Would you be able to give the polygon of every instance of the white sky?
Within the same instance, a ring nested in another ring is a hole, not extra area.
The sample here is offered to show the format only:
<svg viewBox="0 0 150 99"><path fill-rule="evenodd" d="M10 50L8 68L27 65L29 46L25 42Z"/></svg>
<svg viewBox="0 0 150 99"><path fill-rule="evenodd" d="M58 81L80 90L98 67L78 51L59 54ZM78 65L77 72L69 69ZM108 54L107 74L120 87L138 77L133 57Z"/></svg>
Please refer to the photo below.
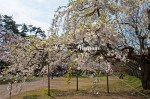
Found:
<svg viewBox="0 0 150 99"><path fill-rule="evenodd" d="M49 28L51 23L51 19L53 18L54 13L60 5L61 6L67 5L68 0L0 0L0 14L4 15L5 14L11 16L13 16L14 20L16 21L16 23L20 24L25 23L29 25L39 26L40 27L41 27L46 33Z"/></svg>

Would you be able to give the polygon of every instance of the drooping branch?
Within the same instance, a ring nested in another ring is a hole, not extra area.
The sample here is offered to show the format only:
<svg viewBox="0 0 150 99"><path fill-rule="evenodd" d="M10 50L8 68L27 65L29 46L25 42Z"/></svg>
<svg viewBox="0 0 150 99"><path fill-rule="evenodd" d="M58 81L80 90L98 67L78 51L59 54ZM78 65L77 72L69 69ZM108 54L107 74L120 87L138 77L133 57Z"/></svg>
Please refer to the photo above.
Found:
<svg viewBox="0 0 150 99"><path fill-rule="evenodd" d="M128 49L128 53L127 57L132 60L134 60L138 62L141 62L141 56L140 55L136 55L134 52L134 48L130 46L126 47L125 47L122 49L120 50L123 51L127 49Z"/></svg>
<svg viewBox="0 0 150 99"><path fill-rule="evenodd" d="M148 24L148 30L150 30L150 9L148 10L147 10L149 23Z"/></svg>

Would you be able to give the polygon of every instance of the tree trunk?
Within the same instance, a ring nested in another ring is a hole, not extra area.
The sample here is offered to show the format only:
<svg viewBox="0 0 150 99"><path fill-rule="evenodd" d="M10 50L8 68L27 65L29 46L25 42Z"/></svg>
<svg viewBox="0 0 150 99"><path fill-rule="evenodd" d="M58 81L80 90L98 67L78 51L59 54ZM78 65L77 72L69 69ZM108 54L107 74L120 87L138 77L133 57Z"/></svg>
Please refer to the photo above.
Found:
<svg viewBox="0 0 150 99"><path fill-rule="evenodd" d="M136 55L134 52L134 48L132 47L127 47L122 50L126 49L129 49L128 56L128 58L135 61L140 64L141 68L141 80L143 89L148 90L150 90L150 47L146 49L148 49L148 55L143 55L145 56L141 55Z"/></svg>
<svg viewBox="0 0 150 99"><path fill-rule="evenodd" d="M148 90L150 90L150 64L143 63L142 67L141 68L141 80L143 89Z"/></svg>

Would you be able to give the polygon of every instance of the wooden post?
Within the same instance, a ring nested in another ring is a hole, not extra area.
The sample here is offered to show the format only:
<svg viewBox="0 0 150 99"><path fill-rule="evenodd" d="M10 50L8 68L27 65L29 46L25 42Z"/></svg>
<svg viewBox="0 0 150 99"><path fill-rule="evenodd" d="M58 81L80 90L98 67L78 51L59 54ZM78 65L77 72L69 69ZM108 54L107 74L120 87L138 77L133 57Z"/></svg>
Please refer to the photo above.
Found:
<svg viewBox="0 0 150 99"><path fill-rule="evenodd" d="M48 63L48 75L47 73L48 81L48 96L50 96L50 68Z"/></svg>
<svg viewBox="0 0 150 99"><path fill-rule="evenodd" d="M107 93L109 93L109 83L108 74L108 70L107 72Z"/></svg>
<svg viewBox="0 0 150 99"><path fill-rule="evenodd" d="M9 92L10 99L11 99L12 93L12 83L10 82L7 88L7 89Z"/></svg>
<svg viewBox="0 0 150 99"><path fill-rule="evenodd" d="M76 84L77 90L78 92L78 69L77 71L77 81L76 79L77 83L76 81L77 86Z"/></svg>
<svg viewBox="0 0 150 99"><path fill-rule="evenodd" d="M10 85L10 99L11 99L12 93L12 82Z"/></svg>
<svg viewBox="0 0 150 99"><path fill-rule="evenodd" d="M106 79L107 77L107 93L109 93L109 79L108 78L109 74L108 76L109 71L108 66L110 64L107 64L107 68L106 72L107 76Z"/></svg>

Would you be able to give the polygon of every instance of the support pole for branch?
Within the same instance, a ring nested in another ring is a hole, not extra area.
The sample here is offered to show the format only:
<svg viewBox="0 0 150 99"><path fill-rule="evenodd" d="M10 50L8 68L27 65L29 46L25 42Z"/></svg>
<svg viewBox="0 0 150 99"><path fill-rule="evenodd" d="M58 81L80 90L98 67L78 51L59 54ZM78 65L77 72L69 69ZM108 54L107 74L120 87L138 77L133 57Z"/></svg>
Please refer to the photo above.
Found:
<svg viewBox="0 0 150 99"><path fill-rule="evenodd" d="M48 75L47 73L48 81L48 96L50 96L50 68L48 63Z"/></svg>
<svg viewBox="0 0 150 99"><path fill-rule="evenodd" d="M12 82L10 85L10 91L9 96L10 94L10 99L11 99L12 93Z"/></svg>
<svg viewBox="0 0 150 99"><path fill-rule="evenodd" d="M107 73L107 93L109 93L109 82L108 75L108 71Z"/></svg>
<svg viewBox="0 0 150 99"><path fill-rule="evenodd" d="M9 92L9 99L11 99L12 93L12 83L10 81L9 84L7 88L7 89Z"/></svg>
<svg viewBox="0 0 150 99"><path fill-rule="evenodd" d="M77 86L77 92L78 90L78 74L79 76L78 71L77 69L77 80L75 81L77 81L76 85L77 83L76 88Z"/></svg>

